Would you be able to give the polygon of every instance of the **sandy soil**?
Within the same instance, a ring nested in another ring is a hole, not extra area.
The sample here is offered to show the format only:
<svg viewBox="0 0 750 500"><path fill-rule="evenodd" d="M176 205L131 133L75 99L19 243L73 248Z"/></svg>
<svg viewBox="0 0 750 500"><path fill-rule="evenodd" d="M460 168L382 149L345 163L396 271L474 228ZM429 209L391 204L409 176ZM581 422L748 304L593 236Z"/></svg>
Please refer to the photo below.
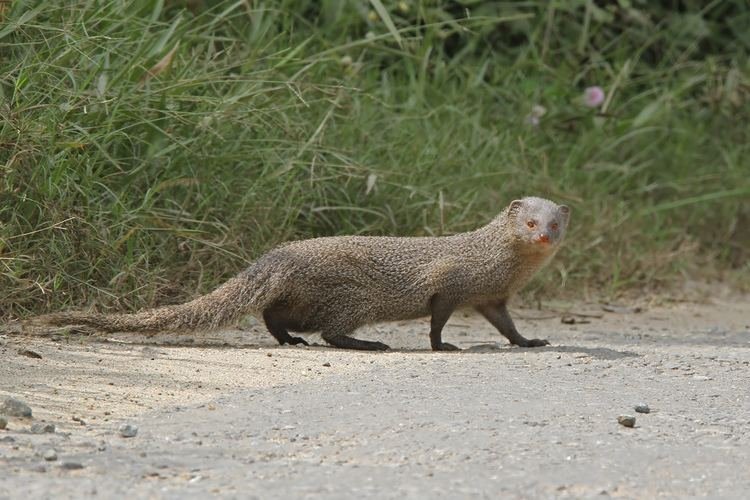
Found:
<svg viewBox="0 0 750 500"><path fill-rule="evenodd" d="M359 337L387 342L394 350L386 353L351 352L323 347L280 347L253 321L242 329L198 337L120 337L108 341L72 335L45 338L0 334L0 395L22 398L33 408L33 419L10 418L7 430L0 431L0 498L203 498L209 495L243 498L444 498L469 497L618 498L699 497L746 498L750 480L750 301L737 299L668 307L618 308L608 313L598 304L560 304L540 310L514 310L519 328L526 336L548 338L553 345L535 349L510 348L479 316L457 313L444 331L444 339L466 349L457 353L428 352L427 321L380 325L360 332ZM55 423L55 433L32 434L29 427L35 422ZM137 437L123 439L117 431L123 422L139 426ZM637 416L635 429L619 425L616 418L624 413ZM650 414L635 413L633 407L641 402L650 405ZM46 461L41 457L51 447L58 460ZM562 315L572 316L576 324L561 323ZM67 471L70 462L84 467ZM32 359L26 349L42 356Z"/></svg>

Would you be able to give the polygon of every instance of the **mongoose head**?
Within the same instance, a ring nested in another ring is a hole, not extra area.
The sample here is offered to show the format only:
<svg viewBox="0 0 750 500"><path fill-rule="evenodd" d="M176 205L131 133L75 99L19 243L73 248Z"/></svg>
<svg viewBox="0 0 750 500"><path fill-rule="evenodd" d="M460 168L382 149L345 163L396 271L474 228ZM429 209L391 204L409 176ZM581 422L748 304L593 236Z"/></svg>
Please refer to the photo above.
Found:
<svg viewBox="0 0 750 500"><path fill-rule="evenodd" d="M518 241L532 249L543 253L556 251L565 234L569 220L570 210L567 206L558 204L542 198L534 197L526 197L512 202L507 209L507 215L511 222L511 226Z"/></svg>

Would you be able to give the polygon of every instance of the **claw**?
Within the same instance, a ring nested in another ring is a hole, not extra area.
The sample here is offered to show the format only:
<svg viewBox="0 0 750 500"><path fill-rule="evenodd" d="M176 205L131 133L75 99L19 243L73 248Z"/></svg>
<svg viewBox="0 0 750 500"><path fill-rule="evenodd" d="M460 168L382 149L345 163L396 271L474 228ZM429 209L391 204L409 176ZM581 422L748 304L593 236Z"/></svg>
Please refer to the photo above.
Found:
<svg viewBox="0 0 750 500"><path fill-rule="evenodd" d="M439 349L436 350L445 351L460 351L460 348L452 344L448 343L442 343Z"/></svg>
<svg viewBox="0 0 750 500"><path fill-rule="evenodd" d="M547 345L549 345L549 341L548 341L544 339L531 339L522 347L541 347Z"/></svg>
<svg viewBox="0 0 750 500"><path fill-rule="evenodd" d="M387 345L383 343L378 342L374 342L374 348L373 350L381 351L385 351L390 350L390 347Z"/></svg>

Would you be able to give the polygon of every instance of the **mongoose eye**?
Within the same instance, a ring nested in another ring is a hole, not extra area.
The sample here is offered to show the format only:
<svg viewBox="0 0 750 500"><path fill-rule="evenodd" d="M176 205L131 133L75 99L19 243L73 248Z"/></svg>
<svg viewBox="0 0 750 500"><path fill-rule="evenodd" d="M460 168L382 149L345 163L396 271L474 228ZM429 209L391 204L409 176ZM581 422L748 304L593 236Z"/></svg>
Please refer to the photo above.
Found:
<svg viewBox="0 0 750 500"><path fill-rule="evenodd" d="M536 222L532 220L528 220L530 221L527 221L527 226L531 229L535 228L536 226Z"/></svg>
<svg viewBox="0 0 750 500"><path fill-rule="evenodd" d="M552 223L550 227L551 227L552 230L557 230L559 226L558 227L558 223Z"/></svg>

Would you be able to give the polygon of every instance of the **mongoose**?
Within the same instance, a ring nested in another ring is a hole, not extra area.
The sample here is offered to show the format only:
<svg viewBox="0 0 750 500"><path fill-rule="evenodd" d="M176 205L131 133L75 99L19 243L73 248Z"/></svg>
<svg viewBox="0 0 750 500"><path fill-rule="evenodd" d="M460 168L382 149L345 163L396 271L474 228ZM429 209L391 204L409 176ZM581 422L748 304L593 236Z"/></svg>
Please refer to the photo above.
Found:
<svg viewBox="0 0 750 500"><path fill-rule="evenodd" d="M388 350L388 346L380 342L364 341L349 336L358 328L366 324L431 316L430 337L432 350L457 350L456 346L442 341L442 329L455 309L462 306L473 306L513 344L528 347L548 345L546 340L525 338L516 330L505 304L557 251L566 231L570 212L569 207L536 197L527 197L512 202L488 224L473 231L442 237L371 237L347 236L325 237L286 243L264 254L248 268L210 293L183 304L156 308L131 314L93 314L72 312L46 315L40 318L44 323L59 325L88 325L108 332L125 331L151 332L218 328L249 314L262 317L268 330L280 344L308 344L303 338L291 336L289 332L320 332L324 340L335 347L364 350Z"/></svg>

